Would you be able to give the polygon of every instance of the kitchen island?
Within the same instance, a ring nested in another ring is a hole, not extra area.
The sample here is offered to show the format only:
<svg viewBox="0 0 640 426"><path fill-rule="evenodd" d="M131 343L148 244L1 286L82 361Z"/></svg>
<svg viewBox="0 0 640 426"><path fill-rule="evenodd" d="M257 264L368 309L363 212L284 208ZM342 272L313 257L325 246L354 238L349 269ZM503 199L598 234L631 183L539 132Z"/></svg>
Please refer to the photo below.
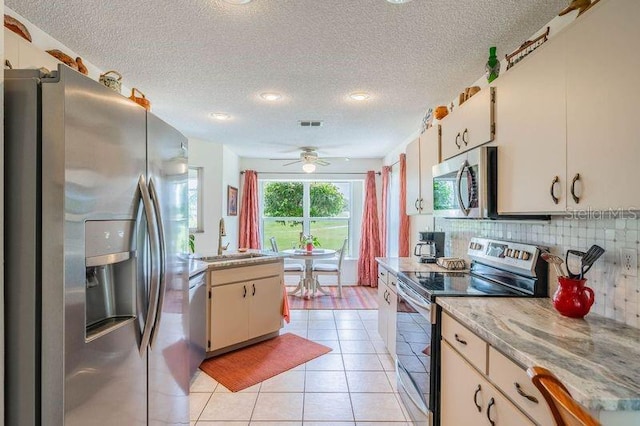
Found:
<svg viewBox="0 0 640 426"><path fill-rule="evenodd" d="M573 397L605 425L640 425L640 330L594 314L589 314L583 319L573 319L562 316L556 312L548 298L536 299L512 298L443 298L436 300L444 312L471 332L488 344L488 375L491 380L491 361L492 351L497 351L524 369L533 366L541 366L550 370L566 385Z"/></svg>

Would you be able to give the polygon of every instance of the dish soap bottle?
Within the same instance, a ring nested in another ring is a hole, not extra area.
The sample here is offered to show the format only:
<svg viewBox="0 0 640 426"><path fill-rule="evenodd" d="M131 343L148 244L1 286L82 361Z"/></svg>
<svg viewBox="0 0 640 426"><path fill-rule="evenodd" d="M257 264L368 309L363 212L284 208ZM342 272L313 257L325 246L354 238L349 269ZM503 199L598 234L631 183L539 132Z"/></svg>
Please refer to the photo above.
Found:
<svg viewBox="0 0 640 426"><path fill-rule="evenodd" d="M496 47L490 47L490 53L488 61L486 65L487 81L490 83L496 79L499 75L500 69L500 63L497 58L496 53Z"/></svg>

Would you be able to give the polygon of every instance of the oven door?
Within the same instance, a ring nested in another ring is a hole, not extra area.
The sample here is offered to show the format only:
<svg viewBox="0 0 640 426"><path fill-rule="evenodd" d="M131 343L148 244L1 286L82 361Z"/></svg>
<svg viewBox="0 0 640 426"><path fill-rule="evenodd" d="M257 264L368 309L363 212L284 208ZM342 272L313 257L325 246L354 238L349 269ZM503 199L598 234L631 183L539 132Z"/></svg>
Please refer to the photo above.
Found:
<svg viewBox="0 0 640 426"><path fill-rule="evenodd" d="M431 351L433 328L431 321L431 303L422 297L407 284L399 279L397 287L397 297L396 313L397 317L396 334L397 374L399 394L412 419L415 424L432 424L431 403L430 399L432 386L431 369Z"/></svg>
<svg viewBox="0 0 640 426"><path fill-rule="evenodd" d="M433 167L433 179L434 215L441 217L464 218L480 218L487 217L486 205L487 177L487 147L481 147L450 159Z"/></svg>

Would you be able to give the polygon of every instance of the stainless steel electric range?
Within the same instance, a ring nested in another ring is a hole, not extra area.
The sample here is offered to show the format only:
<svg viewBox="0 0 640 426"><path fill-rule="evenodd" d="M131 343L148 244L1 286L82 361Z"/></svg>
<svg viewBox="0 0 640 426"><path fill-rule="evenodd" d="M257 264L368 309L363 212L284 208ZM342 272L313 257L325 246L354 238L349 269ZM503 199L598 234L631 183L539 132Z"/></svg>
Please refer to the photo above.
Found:
<svg viewBox="0 0 640 426"><path fill-rule="evenodd" d="M473 237L468 248L468 255L472 261L469 273L411 272L399 272L397 289L398 297L397 308L396 343L398 388L403 401L415 425L440 425L439 413L441 310L434 302L439 297L546 297L548 293L548 265L539 257L543 248L533 245Z"/></svg>

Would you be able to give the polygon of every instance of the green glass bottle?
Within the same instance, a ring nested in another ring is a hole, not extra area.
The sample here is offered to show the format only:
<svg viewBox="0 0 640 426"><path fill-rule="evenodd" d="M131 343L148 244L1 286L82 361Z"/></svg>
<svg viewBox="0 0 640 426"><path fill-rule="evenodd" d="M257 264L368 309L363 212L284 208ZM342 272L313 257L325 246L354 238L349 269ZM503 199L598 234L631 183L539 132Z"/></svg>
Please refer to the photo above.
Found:
<svg viewBox="0 0 640 426"><path fill-rule="evenodd" d="M490 83L496 79L499 75L500 69L500 63L496 55L496 47L490 47L490 52L489 59L486 65L486 73L488 82Z"/></svg>

